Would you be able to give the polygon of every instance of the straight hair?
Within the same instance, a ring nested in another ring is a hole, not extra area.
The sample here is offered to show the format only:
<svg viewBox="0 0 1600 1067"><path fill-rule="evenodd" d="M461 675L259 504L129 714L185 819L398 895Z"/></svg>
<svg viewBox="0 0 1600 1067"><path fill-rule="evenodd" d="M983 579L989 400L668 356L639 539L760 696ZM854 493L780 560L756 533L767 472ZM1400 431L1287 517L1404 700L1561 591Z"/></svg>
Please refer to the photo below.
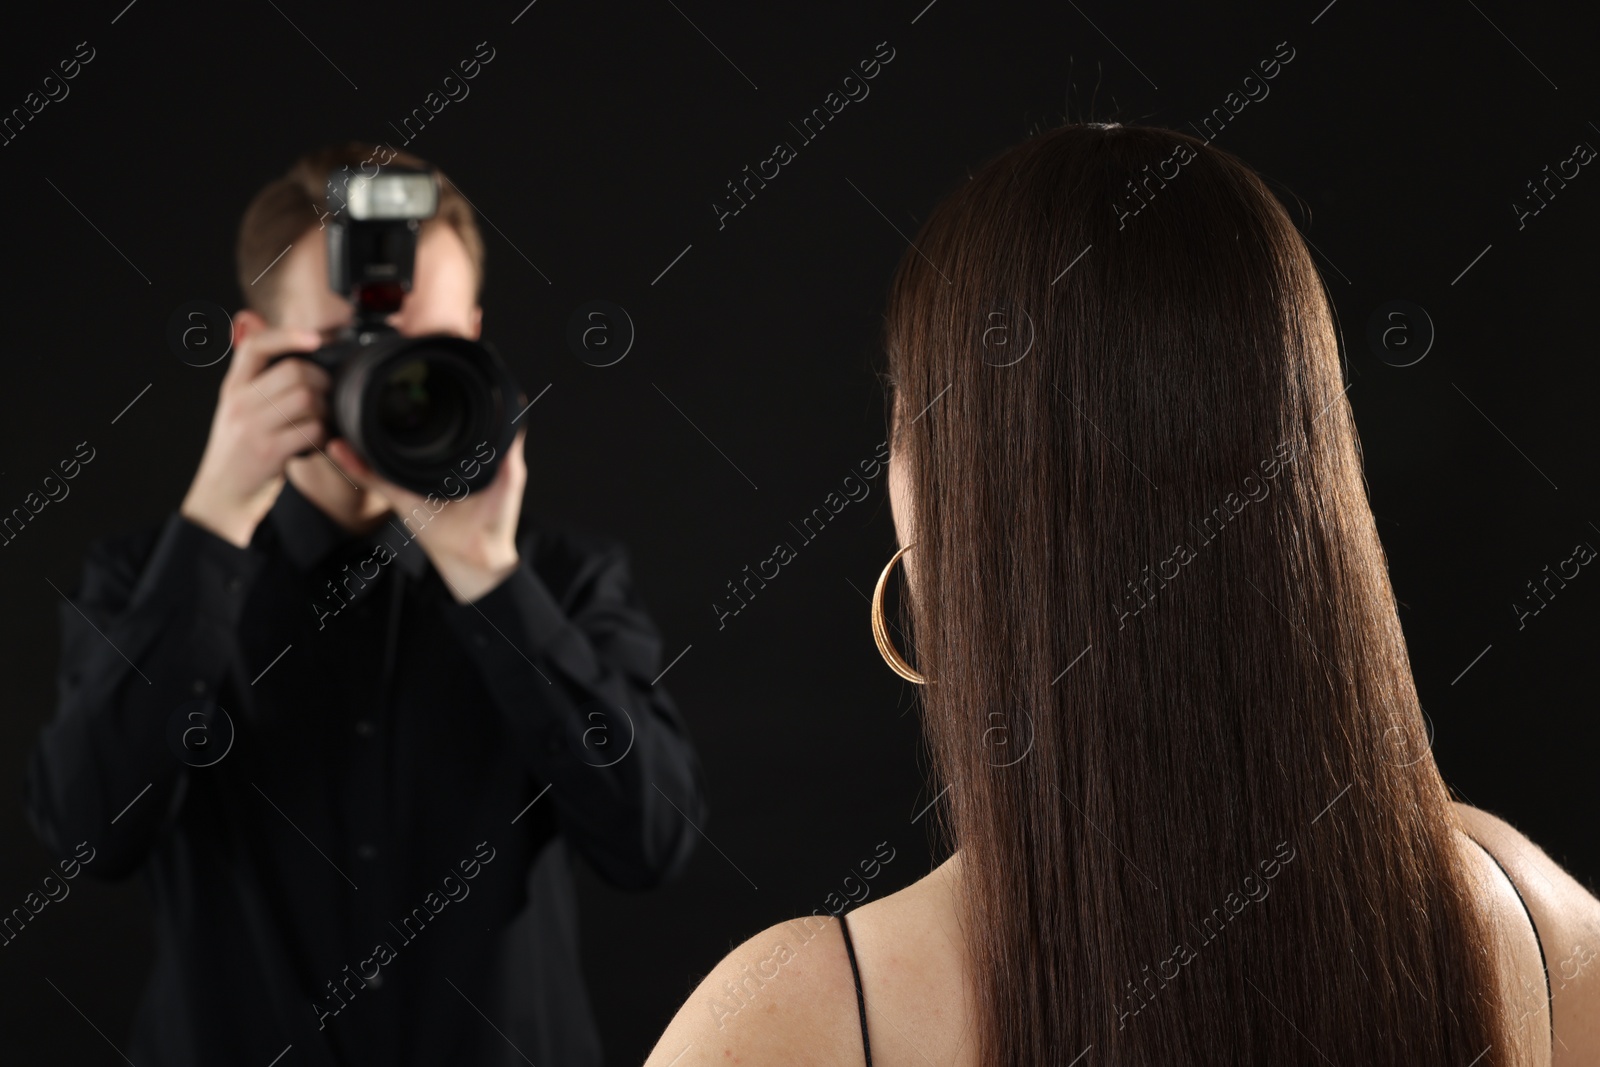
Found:
<svg viewBox="0 0 1600 1067"><path fill-rule="evenodd" d="M1238 158L1185 133L1143 126L1076 122L1037 136L995 158L937 206L896 268L885 316L886 392L896 462L906 464L916 532L911 582L899 605L911 660L930 680L918 689L935 788L948 787L938 826L962 857L961 921L973 970L980 1063L1012 1067L1070 1063L1136 1065L1414 1064L1503 1067L1523 1061L1503 1008L1490 926L1457 848L1449 794L1432 756L1366 488L1329 299L1302 237L1266 184Z"/></svg>

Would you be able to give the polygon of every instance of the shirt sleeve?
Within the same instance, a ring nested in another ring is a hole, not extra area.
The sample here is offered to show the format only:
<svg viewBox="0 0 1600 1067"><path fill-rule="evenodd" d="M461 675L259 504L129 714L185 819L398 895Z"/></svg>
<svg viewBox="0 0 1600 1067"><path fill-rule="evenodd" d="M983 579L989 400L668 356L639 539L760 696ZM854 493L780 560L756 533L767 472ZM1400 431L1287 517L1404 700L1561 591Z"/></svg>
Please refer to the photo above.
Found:
<svg viewBox="0 0 1600 1067"><path fill-rule="evenodd" d="M524 540L520 565L507 579L473 603L446 605L450 624L481 673L532 775L549 786L539 803L554 802L563 834L607 881L623 889L646 889L674 877L686 863L707 816L701 765L674 702L657 679L662 670L660 635L634 592L626 550L617 541L583 549L569 541L553 561L551 547Z"/></svg>
<svg viewBox="0 0 1600 1067"><path fill-rule="evenodd" d="M216 695L231 662L235 626L251 584L266 560L259 551L234 545L173 512L155 534L98 542L91 548L77 589L58 607L62 634L56 715L43 728L29 759L24 790L26 812L38 836L59 856L85 841L96 851L86 870L100 877L119 878L137 868L171 824L181 804L188 767L204 761L198 727L208 735L227 726L213 722ZM226 735L204 740L226 745Z"/></svg>

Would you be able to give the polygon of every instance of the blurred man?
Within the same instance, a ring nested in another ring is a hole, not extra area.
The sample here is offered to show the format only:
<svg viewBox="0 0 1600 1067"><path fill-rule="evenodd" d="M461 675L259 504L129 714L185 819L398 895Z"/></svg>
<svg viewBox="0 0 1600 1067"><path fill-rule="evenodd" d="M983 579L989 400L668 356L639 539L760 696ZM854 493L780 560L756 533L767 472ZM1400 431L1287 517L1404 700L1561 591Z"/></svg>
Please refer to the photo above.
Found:
<svg viewBox="0 0 1600 1067"><path fill-rule="evenodd" d="M299 354L334 339L353 308L329 287L325 230L329 171L391 163L428 167L409 154L354 143L306 156L254 198L238 233L238 277L249 306L234 317L233 350L200 466L180 507L157 526L96 543L70 606L65 606L59 708L30 759L26 801L37 833L61 857L85 841L94 851L83 871L109 880L140 871L156 907L157 958L127 1052L137 1062L167 1064L599 1064L601 1050L581 977L569 844L610 884L649 889L682 870L705 812L699 763L673 702L659 685L661 639L632 588L627 552L615 540L547 524L517 532L526 476L522 432L491 483L458 500L419 497L379 478L326 425L329 375ZM479 337L483 247L470 207L441 173L439 212L420 229L413 287L389 322L403 334Z"/></svg>

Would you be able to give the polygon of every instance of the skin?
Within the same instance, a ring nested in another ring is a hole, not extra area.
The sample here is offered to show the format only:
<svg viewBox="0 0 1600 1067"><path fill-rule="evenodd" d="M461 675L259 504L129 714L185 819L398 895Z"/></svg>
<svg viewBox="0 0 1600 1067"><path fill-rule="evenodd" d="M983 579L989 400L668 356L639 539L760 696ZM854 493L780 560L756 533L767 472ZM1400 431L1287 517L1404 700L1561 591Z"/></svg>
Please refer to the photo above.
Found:
<svg viewBox="0 0 1600 1067"><path fill-rule="evenodd" d="M354 535L370 532L394 513L410 514L424 499L375 475L342 438L329 439L325 424L329 375L306 360L289 358L269 366L271 358L291 352L310 352L330 340L354 317L351 303L328 288L325 232L312 227L277 264L279 292L271 320L251 308L234 315L232 359L223 380L207 444L194 479L179 509L183 517L244 548L287 480L334 521ZM442 509L419 531L418 541L458 602L473 602L501 583L520 563L514 539L526 479L523 429L491 483ZM476 270L459 236L446 223L424 223L416 254L413 287L388 322L408 337L441 332L475 340L481 333L482 310L476 301Z"/></svg>
<svg viewBox="0 0 1600 1067"><path fill-rule="evenodd" d="M1475 893L1495 929L1504 998L1526 1067L1578 1067L1600 1061L1600 902L1510 824L1476 808L1454 803L1456 843ZM743 1067L857 1067L864 1061L854 982L838 921L831 918L807 940L799 919L769 927L735 948L707 974L674 1017L645 1062L645 1067L704 1067L739 1063ZM874 1067L978 1067L972 970L958 921L963 863L959 848L950 859L908 887L851 909L848 923L861 972ZM887 483L899 545L916 543L908 473L891 445ZM1549 959L1556 1035L1553 1059L1538 942L1515 892L1524 895ZM917 582L914 547L900 562L913 595ZM1510 873L1510 881L1466 833L1490 849ZM778 945L789 946L793 956L774 957ZM742 1002L728 990L743 987Z"/></svg>
<svg viewBox="0 0 1600 1067"><path fill-rule="evenodd" d="M1488 870L1485 877L1499 883L1494 896L1497 925L1512 931L1510 953L1515 959L1515 993L1511 995L1511 1017L1520 1035L1525 1030L1538 1055L1531 1062L1540 1067L1584 1067L1600 1061L1600 901L1538 846L1505 821L1482 810L1455 802L1452 806L1462 830L1490 851L1506 871ZM1545 976L1539 965L1539 948L1532 938L1535 927L1544 949L1551 991L1548 1006L1543 1002ZM1507 876L1520 894L1533 921L1532 928L1515 898L1506 898ZM1552 1059L1549 1039L1551 1014L1556 1037ZM1475 845L1463 850L1476 857L1482 853Z"/></svg>
<svg viewBox="0 0 1600 1067"><path fill-rule="evenodd" d="M903 459L897 460L898 453L891 442L888 466L888 488L894 525L897 537L897 547L916 543L906 465ZM915 597L916 548L912 547L900 561L898 565L902 569L902 577L908 591Z"/></svg>

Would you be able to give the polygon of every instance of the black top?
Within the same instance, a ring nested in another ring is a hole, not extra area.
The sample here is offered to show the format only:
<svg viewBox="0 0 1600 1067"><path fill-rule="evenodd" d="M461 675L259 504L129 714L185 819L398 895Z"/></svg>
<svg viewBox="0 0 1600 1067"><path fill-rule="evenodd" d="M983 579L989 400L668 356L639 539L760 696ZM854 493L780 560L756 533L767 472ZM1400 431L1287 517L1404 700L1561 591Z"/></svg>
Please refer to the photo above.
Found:
<svg viewBox="0 0 1600 1067"><path fill-rule="evenodd" d="M841 912L839 919L853 975L863 1040L866 1067L871 1067L870 1045L864 999L858 965L849 929L846 915Z"/></svg>
<svg viewBox="0 0 1600 1067"><path fill-rule="evenodd" d="M71 604L64 604L59 708L30 757L25 800L34 829L59 858L76 854L85 872L108 879L139 871L155 905L156 962L125 1051L135 1063L198 1064L599 1064L601 1048L580 972L569 844L609 883L632 890L653 886L682 870L706 813L700 767L674 703L660 685L661 639L631 587L627 555L618 542L567 529L523 529L518 570L472 605L456 604L414 538L428 510L355 539L287 484L247 548L239 548L174 513L160 526L94 544Z"/></svg>

